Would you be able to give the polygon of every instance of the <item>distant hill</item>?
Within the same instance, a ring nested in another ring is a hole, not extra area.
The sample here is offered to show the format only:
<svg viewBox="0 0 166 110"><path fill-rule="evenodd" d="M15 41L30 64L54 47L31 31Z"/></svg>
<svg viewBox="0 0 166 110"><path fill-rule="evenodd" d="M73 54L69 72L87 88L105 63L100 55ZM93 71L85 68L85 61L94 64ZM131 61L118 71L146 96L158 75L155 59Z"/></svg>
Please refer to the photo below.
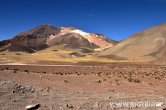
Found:
<svg viewBox="0 0 166 110"><path fill-rule="evenodd" d="M121 42L115 46L111 48L107 49L99 54L100 57L104 57L112 59L120 60L124 60L124 59L136 62L139 61L144 62L153 61L163 63L161 62L166 62L166 24L164 24L152 28L145 31L137 34Z"/></svg>

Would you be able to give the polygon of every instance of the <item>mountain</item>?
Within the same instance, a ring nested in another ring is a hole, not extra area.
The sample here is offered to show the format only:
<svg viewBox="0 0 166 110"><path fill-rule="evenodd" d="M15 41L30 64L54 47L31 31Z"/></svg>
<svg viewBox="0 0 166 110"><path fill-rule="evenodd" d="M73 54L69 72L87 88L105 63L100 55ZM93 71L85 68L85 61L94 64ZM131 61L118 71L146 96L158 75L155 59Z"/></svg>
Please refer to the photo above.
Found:
<svg viewBox="0 0 166 110"><path fill-rule="evenodd" d="M111 48L107 49L99 54L100 57L106 57L112 59L121 60L125 60L146 62L152 61L159 62L165 62L166 60L166 24L162 24L162 25L157 26L140 33L137 34L121 42L115 46Z"/></svg>
<svg viewBox="0 0 166 110"><path fill-rule="evenodd" d="M102 51L103 50L111 47L115 45L117 42L110 40L106 37L100 34L96 34L88 33L76 28L66 27L57 27L50 25L42 25L40 26L35 28L29 31L21 33L9 40L3 41L0 42L0 51L22 51L26 52L33 53L37 51L45 49L53 46L58 45L66 44L68 48L87 48L98 51Z"/></svg>

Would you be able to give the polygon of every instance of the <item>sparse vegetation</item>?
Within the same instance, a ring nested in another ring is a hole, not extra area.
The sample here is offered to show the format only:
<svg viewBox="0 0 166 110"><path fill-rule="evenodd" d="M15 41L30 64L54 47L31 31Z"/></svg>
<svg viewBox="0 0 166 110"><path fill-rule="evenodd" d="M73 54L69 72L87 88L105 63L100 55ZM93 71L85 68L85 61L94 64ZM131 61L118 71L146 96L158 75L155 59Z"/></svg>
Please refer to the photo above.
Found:
<svg viewBox="0 0 166 110"><path fill-rule="evenodd" d="M138 79L136 79L129 77L131 78L128 78L129 83L130 82L140 83L142 82Z"/></svg>
<svg viewBox="0 0 166 110"><path fill-rule="evenodd" d="M161 78L157 76L156 75L155 79L160 80L161 80Z"/></svg>
<svg viewBox="0 0 166 110"><path fill-rule="evenodd" d="M23 55L20 53L16 53L16 55Z"/></svg>
<svg viewBox="0 0 166 110"><path fill-rule="evenodd" d="M88 48L81 48L81 52L84 53L93 53L94 51Z"/></svg>
<svg viewBox="0 0 166 110"><path fill-rule="evenodd" d="M24 72L30 72L28 70L24 70Z"/></svg>
<svg viewBox="0 0 166 110"><path fill-rule="evenodd" d="M149 85L154 85L151 83L149 83Z"/></svg>
<svg viewBox="0 0 166 110"><path fill-rule="evenodd" d="M10 70L10 68L8 67L4 68L7 70Z"/></svg>
<svg viewBox="0 0 166 110"><path fill-rule="evenodd" d="M68 55L79 57L85 57L87 55L80 54L82 53L73 52Z"/></svg>
<svg viewBox="0 0 166 110"><path fill-rule="evenodd" d="M14 70L13 73L17 73L17 70Z"/></svg>
<svg viewBox="0 0 166 110"><path fill-rule="evenodd" d="M43 72L41 73L46 74L48 72Z"/></svg>
<svg viewBox="0 0 166 110"><path fill-rule="evenodd" d="M69 81L68 80L64 80L65 83L69 83Z"/></svg>
<svg viewBox="0 0 166 110"><path fill-rule="evenodd" d="M107 81L107 79L103 79L103 81Z"/></svg>
<svg viewBox="0 0 166 110"><path fill-rule="evenodd" d="M138 79L134 79L134 82L136 83L140 83L142 82Z"/></svg>
<svg viewBox="0 0 166 110"><path fill-rule="evenodd" d="M52 51L57 52L59 50L54 49L56 50L52 50Z"/></svg>
<svg viewBox="0 0 166 110"><path fill-rule="evenodd" d="M98 83L99 83L103 82L100 80L95 81Z"/></svg>

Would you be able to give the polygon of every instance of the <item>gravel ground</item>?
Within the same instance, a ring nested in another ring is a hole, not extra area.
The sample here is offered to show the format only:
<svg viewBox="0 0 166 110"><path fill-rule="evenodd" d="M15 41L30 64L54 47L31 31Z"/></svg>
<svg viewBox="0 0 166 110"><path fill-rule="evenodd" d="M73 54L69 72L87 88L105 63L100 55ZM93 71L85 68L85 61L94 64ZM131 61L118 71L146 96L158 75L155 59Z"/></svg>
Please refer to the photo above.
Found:
<svg viewBox="0 0 166 110"><path fill-rule="evenodd" d="M119 65L97 66L80 66L78 69L78 66L29 66L27 65L11 66L0 66L0 110L25 110L25 107L32 104L40 104L39 110L103 110L164 110L164 107L166 107L166 89L165 66L149 65Z"/></svg>

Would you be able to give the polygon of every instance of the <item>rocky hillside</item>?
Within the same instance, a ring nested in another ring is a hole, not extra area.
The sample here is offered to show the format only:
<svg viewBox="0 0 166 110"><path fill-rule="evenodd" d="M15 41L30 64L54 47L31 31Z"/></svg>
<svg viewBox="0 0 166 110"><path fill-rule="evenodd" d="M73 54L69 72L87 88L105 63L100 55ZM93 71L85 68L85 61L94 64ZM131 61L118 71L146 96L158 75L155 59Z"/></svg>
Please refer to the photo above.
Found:
<svg viewBox="0 0 166 110"><path fill-rule="evenodd" d="M0 51L23 51L31 53L56 45L67 44L69 48L80 48L84 47L92 49L97 51L101 51L111 47L115 45L117 42L110 40L106 37L100 34L94 34L85 32L79 29L68 27L57 27L50 25L42 25L40 26L35 28L29 31L19 34L11 39L12 40L2 41L0 43Z"/></svg>
<svg viewBox="0 0 166 110"><path fill-rule="evenodd" d="M120 60L127 59L133 61L154 61L165 62L166 60L166 24L164 24L152 28L145 31L137 34L125 40L113 47L104 51L99 54L100 57L105 57Z"/></svg>

